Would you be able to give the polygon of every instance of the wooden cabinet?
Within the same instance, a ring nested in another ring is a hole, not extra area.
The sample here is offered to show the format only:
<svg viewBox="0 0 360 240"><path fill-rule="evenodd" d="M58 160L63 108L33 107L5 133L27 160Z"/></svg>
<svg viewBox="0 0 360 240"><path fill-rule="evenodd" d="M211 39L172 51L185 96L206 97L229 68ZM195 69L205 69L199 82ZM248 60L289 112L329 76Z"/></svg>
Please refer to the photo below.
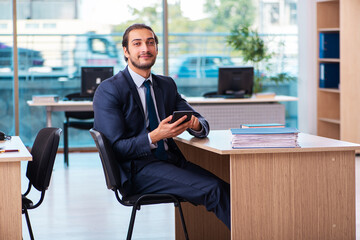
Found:
<svg viewBox="0 0 360 240"><path fill-rule="evenodd" d="M316 0L317 20L317 47L318 51L317 56L317 79L318 83L317 98L317 135L348 141L360 143L360 45L360 1L336 0ZM320 58L320 46L321 42L320 35L328 33L338 33L340 41L339 46L340 52L340 56L335 58ZM339 63L340 79L339 86L330 88L324 87L320 87L319 82L322 72L319 66L325 63Z"/></svg>

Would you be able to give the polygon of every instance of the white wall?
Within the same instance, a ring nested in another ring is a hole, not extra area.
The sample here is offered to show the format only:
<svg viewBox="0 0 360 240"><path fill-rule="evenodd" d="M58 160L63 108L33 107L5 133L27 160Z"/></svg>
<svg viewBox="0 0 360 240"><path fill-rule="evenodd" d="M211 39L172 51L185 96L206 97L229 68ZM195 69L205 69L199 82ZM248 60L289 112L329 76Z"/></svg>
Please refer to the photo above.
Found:
<svg viewBox="0 0 360 240"><path fill-rule="evenodd" d="M299 68L298 91L299 102L298 103L298 126L300 131L305 133L316 134L317 122L316 117L317 113L316 109L317 101L316 97L317 93L316 60L317 55L316 44L317 39L316 30L316 1L312 0L298 0L298 13L299 45Z"/></svg>

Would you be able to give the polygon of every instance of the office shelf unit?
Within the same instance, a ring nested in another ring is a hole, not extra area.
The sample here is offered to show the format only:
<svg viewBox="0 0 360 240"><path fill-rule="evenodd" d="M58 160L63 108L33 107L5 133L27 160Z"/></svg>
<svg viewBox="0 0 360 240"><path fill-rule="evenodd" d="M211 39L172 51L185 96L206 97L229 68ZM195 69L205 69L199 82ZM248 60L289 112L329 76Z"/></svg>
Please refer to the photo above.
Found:
<svg viewBox="0 0 360 240"><path fill-rule="evenodd" d="M317 1L316 5L317 9L317 30L318 48L317 58L318 56L317 65L318 73L316 78L318 82L317 101L317 124L318 128L317 133L318 135L338 139L340 139L340 89L321 88L319 87L320 71L320 63L340 63L340 58L320 58L320 33L340 33L340 22L339 1L331 1Z"/></svg>
<svg viewBox="0 0 360 240"><path fill-rule="evenodd" d="M317 46L318 51L317 56L317 78L318 83L317 100L317 134L321 136L327 137L360 143L360 113L359 109L360 105L360 46L356 43L360 42L360 30L357 28L360 21L360 1L332 0L316 0L317 20ZM323 63L339 63L340 69L340 75L339 88L323 88L319 87L320 71L320 65ZM329 33L338 33L340 41L340 58L320 58L320 33L324 34Z"/></svg>

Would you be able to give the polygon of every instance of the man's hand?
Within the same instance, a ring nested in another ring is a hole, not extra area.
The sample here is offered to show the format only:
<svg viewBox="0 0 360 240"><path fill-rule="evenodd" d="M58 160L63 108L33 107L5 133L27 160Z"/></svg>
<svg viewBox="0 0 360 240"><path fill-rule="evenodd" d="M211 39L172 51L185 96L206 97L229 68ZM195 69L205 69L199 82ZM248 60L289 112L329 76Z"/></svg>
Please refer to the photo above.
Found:
<svg viewBox="0 0 360 240"><path fill-rule="evenodd" d="M199 131L203 128L202 127L198 119L198 118L193 115L192 116L190 122L189 120L190 124L189 128L193 129L195 131Z"/></svg>
<svg viewBox="0 0 360 240"><path fill-rule="evenodd" d="M150 137L152 141L152 143L156 143L160 140L167 138L171 138L177 136L182 133L188 128L192 128L193 130L197 131L201 130L201 125L199 122L198 118L194 116L191 117L191 120L185 123L181 124L186 118L188 116L184 116L179 119L173 123L168 123L172 120L172 115L170 115L170 116L161 121L157 128L150 132Z"/></svg>

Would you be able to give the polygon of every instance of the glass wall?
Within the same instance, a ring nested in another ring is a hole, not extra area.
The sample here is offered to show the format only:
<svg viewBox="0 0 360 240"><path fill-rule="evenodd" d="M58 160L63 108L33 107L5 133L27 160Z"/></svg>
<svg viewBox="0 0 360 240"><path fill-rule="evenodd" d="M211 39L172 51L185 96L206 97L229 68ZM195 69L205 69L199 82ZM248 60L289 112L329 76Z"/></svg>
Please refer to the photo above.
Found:
<svg viewBox="0 0 360 240"><path fill-rule="evenodd" d="M13 30L11 0L2 0L0 3L0 120L0 131L4 132L8 135L15 135L15 129L14 100L14 83L12 69L13 56L12 41L12 36L11 34ZM4 33L6 33L6 37L5 38Z"/></svg>
<svg viewBox="0 0 360 240"><path fill-rule="evenodd" d="M297 96L298 52L296 13L297 2L293 0L262 0L256 1L236 0L205 0L201 1L181 0L168 0L169 16L169 73L176 81L180 92L186 96L201 96L206 93L217 93L218 77L218 67L223 66L240 66L249 65L255 67L255 78L261 80L261 85L257 82L254 91L269 91L281 95ZM297 103L286 103L287 125L297 127ZM251 42L263 42L265 56L258 62L250 60L259 57L255 49L260 49L260 44L255 45ZM243 41L243 44L250 47L236 50L230 42L236 40ZM237 36L232 36L233 30L237 30ZM258 33L258 39L251 37Z"/></svg>
<svg viewBox="0 0 360 240"><path fill-rule="evenodd" d="M158 59L152 71L160 74L164 74L163 43L163 0L157 0L105 0L100 3L96 0L17 0L18 16L17 20L19 53L20 135L26 144L31 145L37 131L46 125L45 107L29 107L26 102L34 95L43 94L57 94L62 100L67 94L80 91L80 66L114 66L114 73L125 67L121 43L124 30L132 23L141 22L150 25L158 35L160 42ZM205 93L216 91L218 66L227 65L254 65L251 61L245 61L243 53L234 49L229 42L231 30L244 26L256 31L264 42L271 57L264 63L257 65L256 73L267 80L263 84L263 91L273 91L279 94L297 96L296 81L285 81L278 84L274 81L269 81L282 73L297 79L297 51L296 0L257 0L253 1L241 0L201 0L197 1L183 0L168 0L168 19L169 73L177 82L180 92L186 96L201 96ZM14 134L12 61L10 53L2 53L0 57L1 62L0 67L0 104L2 108L0 115L7 121L1 121L0 130ZM0 0L0 49L12 50L11 0ZM93 146L93 141L87 131L69 129L70 146ZM296 103L286 103L287 121L291 126L296 126L297 112ZM54 126L63 127L64 112L54 112L52 118Z"/></svg>

